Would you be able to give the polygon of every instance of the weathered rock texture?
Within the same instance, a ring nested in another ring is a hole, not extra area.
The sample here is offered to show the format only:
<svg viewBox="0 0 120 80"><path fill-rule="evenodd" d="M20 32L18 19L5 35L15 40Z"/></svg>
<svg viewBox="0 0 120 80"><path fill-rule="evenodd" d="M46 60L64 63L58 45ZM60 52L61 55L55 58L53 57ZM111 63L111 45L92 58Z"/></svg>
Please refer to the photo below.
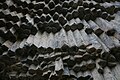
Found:
<svg viewBox="0 0 120 80"><path fill-rule="evenodd" d="M120 7L120 0L0 0L0 80L120 80L120 11L119 13Z"/></svg>

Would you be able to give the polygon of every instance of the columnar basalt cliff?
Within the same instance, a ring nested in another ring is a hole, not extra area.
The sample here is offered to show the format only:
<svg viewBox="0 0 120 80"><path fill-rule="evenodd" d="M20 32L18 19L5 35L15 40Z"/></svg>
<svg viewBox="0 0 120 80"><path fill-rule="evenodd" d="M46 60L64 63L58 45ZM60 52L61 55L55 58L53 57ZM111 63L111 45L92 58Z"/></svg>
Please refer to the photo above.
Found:
<svg viewBox="0 0 120 80"><path fill-rule="evenodd" d="M120 80L120 0L0 0L0 80Z"/></svg>

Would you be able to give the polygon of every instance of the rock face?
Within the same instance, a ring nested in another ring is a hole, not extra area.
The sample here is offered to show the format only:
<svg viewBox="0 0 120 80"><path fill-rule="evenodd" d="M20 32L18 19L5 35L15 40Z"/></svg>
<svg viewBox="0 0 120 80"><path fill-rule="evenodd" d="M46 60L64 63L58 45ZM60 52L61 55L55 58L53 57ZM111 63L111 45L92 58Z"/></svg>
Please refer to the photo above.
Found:
<svg viewBox="0 0 120 80"><path fill-rule="evenodd" d="M120 11L119 13L120 7L120 0L62 0L0 0L0 80L120 80Z"/></svg>

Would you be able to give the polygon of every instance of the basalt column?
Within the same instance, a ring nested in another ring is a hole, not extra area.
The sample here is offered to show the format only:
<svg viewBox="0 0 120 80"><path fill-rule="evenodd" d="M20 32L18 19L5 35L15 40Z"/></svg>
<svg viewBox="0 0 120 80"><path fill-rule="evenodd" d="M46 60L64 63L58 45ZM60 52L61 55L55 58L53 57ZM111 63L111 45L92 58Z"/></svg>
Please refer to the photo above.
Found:
<svg viewBox="0 0 120 80"><path fill-rule="evenodd" d="M120 0L0 0L0 80L120 80Z"/></svg>

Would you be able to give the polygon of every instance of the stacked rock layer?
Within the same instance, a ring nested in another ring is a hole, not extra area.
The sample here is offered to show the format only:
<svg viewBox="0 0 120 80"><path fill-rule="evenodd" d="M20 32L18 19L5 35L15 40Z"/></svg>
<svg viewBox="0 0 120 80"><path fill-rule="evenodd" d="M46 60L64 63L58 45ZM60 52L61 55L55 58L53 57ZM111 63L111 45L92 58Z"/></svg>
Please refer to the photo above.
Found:
<svg viewBox="0 0 120 80"><path fill-rule="evenodd" d="M120 80L120 11L119 13L120 7L120 0L0 0L0 80Z"/></svg>

